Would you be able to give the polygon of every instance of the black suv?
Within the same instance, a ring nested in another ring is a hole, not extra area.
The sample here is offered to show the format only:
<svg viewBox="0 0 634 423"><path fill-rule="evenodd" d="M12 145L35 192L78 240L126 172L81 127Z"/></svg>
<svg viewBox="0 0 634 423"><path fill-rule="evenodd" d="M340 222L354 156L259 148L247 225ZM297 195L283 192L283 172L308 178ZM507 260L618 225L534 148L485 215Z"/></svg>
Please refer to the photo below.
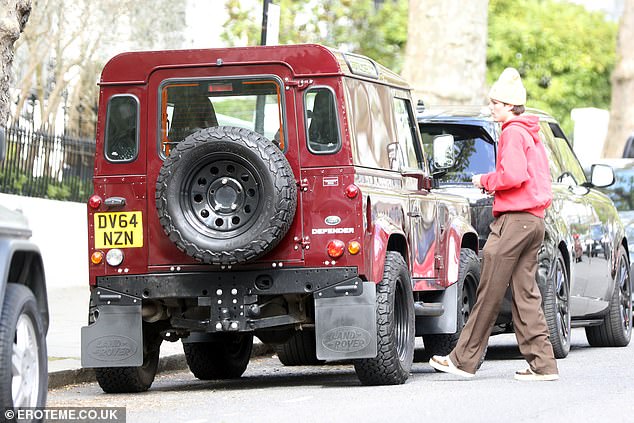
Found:
<svg viewBox="0 0 634 423"><path fill-rule="evenodd" d="M571 327L585 327L588 342L593 346L625 346L629 344L632 328L632 290L628 252L628 244L622 223L611 200L595 188L609 186L615 180L612 168L605 165L593 165L590 180L586 179L584 172L558 123L551 116L536 110L527 111L539 117L541 130L540 135L549 156L554 201L546 214L546 234L539 256L536 278L543 298L543 306L556 358L564 358L569 352ZM492 210L493 198L474 187L471 182L471 176L495 170L497 145L501 127L492 120L487 107L446 107L439 109L425 109L419 106L418 122L425 149L431 151L433 140L439 136L453 135L455 162L449 170L434 170L431 162L437 191L462 194L468 198L472 206L472 224L479 233L479 242L482 247L490 231L489 226L493 219ZM497 322L497 331L512 331L510 297L508 294ZM474 295L462 301L468 307L476 300Z"/></svg>
<svg viewBox="0 0 634 423"><path fill-rule="evenodd" d="M22 214L0 206L0 407L6 410L3 414L8 420L13 421L9 409L18 408L43 407L45 403L48 383L46 336L48 325L48 306L43 266L38 247L29 240L31 233ZM0 163L4 157L4 131L0 126Z"/></svg>

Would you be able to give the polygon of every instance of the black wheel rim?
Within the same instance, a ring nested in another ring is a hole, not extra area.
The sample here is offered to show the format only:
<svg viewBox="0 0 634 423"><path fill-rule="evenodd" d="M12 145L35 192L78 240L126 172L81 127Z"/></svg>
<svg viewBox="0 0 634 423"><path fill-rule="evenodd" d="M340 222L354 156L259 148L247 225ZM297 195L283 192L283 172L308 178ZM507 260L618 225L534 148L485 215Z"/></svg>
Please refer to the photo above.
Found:
<svg viewBox="0 0 634 423"><path fill-rule="evenodd" d="M262 194L262 179L260 173L249 163L241 157L225 154L214 154L200 161L185 178L180 200L186 219L202 233L210 237L223 239L235 237L247 231L255 222L260 211Z"/></svg>
<svg viewBox="0 0 634 423"><path fill-rule="evenodd" d="M619 297L620 311L623 333L627 335L631 332L632 316L632 298L631 281L627 261L622 255L619 264L619 268L617 276L617 281L619 289Z"/></svg>
<svg viewBox="0 0 634 423"><path fill-rule="evenodd" d="M398 355L400 361L404 361L407 354L409 325L407 316L408 314L405 297L405 293L401 284L403 283L401 279L398 279L396 285L394 307L395 307L394 314L394 329L395 343Z"/></svg>
<svg viewBox="0 0 634 423"><path fill-rule="evenodd" d="M569 287L566 279L566 275L563 262L562 262L561 258L557 258L554 271L554 277L556 294L555 303L557 314L557 328L560 339L564 345L568 344L570 336L570 323L569 300Z"/></svg>

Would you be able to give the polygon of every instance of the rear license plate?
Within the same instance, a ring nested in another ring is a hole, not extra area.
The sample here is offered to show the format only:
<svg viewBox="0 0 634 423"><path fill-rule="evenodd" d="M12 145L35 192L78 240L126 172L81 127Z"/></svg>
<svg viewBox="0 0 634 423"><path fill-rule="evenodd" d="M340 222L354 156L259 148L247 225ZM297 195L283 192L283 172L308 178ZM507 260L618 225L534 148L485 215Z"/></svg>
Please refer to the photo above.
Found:
<svg viewBox="0 0 634 423"><path fill-rule="evenodd" d="M94 213L95 248L130 248L143 246L143 235L142 214L139 210L132 212L120 212Z"/></svg>

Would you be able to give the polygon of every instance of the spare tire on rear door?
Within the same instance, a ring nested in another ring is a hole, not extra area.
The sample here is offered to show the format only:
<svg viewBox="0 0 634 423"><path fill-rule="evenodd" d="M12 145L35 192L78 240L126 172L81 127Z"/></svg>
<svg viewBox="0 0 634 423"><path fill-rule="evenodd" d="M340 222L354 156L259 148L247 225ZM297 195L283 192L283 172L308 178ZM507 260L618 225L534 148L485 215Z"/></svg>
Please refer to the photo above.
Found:
<svg viewBox="0 0 634 423"><path fill-rule="evenodd" d="M290 166L283 153L271 141L257 133L246 129L220 126L201 130L187 137L174 148L164 162L156 182L156 203L160 221L166 233L178 248L201 262L213 264L225 264L244 263L260 257L274 248L287 232L295 214L297 198L296 182Z"/></svg>

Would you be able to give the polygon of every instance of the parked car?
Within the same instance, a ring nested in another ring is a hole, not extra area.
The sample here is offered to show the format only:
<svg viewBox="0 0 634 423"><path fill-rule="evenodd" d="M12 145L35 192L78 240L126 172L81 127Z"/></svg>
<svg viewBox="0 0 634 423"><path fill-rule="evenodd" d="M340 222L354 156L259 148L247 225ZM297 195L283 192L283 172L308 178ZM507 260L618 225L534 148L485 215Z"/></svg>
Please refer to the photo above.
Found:
<svg viewBox="0 0 634 423"><path fill-rule="evenodd" d="M98 383L107 393L148 390L155 376L161 340L182 340L186 359L192 373L200 379L240 378L249 363L253 336L276 347L284 364L315 364L322 360L353 360L357 375L363 384L399 384L408 378L413 359L415 335L434 335L438 344L453 339L463 326L459 303L462 286L478 284L477 235L469 223L469 202L459 195L430 193L432 181L423 152L409 87L399 76L368 58L315 45L282 46L125 53L110 60L102 72L95 163L95 191L88 204L91 303L88 326L82 328L82 366L95 368ZM447 157L451 144L442 149L442 137L437 143L436 163Z"/></svg>
<svg viewBox="0 0 634 423"><path fill-rule="evenodd" d="M597 160L597 162L611 166L615 174L615 183L611 186L599 189L611 198L618 212L625 229L627 238L630 245L629 251L630 257L630 263L634 263L634 159L628 158L619 158L615 159L603 159ZM590 173L590 169L586 169L586 174Z"/></svg>
<svg viewBox="0 0 634 423"><path fill-rule="evenodd" d="M29 240L31 232L22 213L0 206L0 406L4 409L17 408L43 407L46 400L48 385L46 337L49 320L45 279L42 261L38 247ZM0 127L0 163L4 154L4 133Z"/></svg>
<svg viewBox="0 0 634 423"><path fill-rule="evenodd" d="M585 327L588 342L594 346L625 346L630 342L632 326L632 310L629 247L625 231L611 200L596 188L611 185L615 176L609 166L599 164L592 167L590 179L586 179L584 172L558 123L550 116L538 110L528 110L540 118L541 138L549 156L554 199L545 217L546 230L545 239L539 255L536 277L543 299L543 307L556 357L565 357L570 350L570 327ZM481 246L486 240L492 220L492 197L471 186L471 175L495 170L496 150L500 132L499 124L492 121L487 107L447 107L420 111L418 118L425 151L431 151L434 137L452 135L454 139L455 165L448 170L434 169L436 192L461 194L469 198L472 206L472 225L478 230ZM497 331L512 330L510 304L507 299L497 322Z"/></svg>

